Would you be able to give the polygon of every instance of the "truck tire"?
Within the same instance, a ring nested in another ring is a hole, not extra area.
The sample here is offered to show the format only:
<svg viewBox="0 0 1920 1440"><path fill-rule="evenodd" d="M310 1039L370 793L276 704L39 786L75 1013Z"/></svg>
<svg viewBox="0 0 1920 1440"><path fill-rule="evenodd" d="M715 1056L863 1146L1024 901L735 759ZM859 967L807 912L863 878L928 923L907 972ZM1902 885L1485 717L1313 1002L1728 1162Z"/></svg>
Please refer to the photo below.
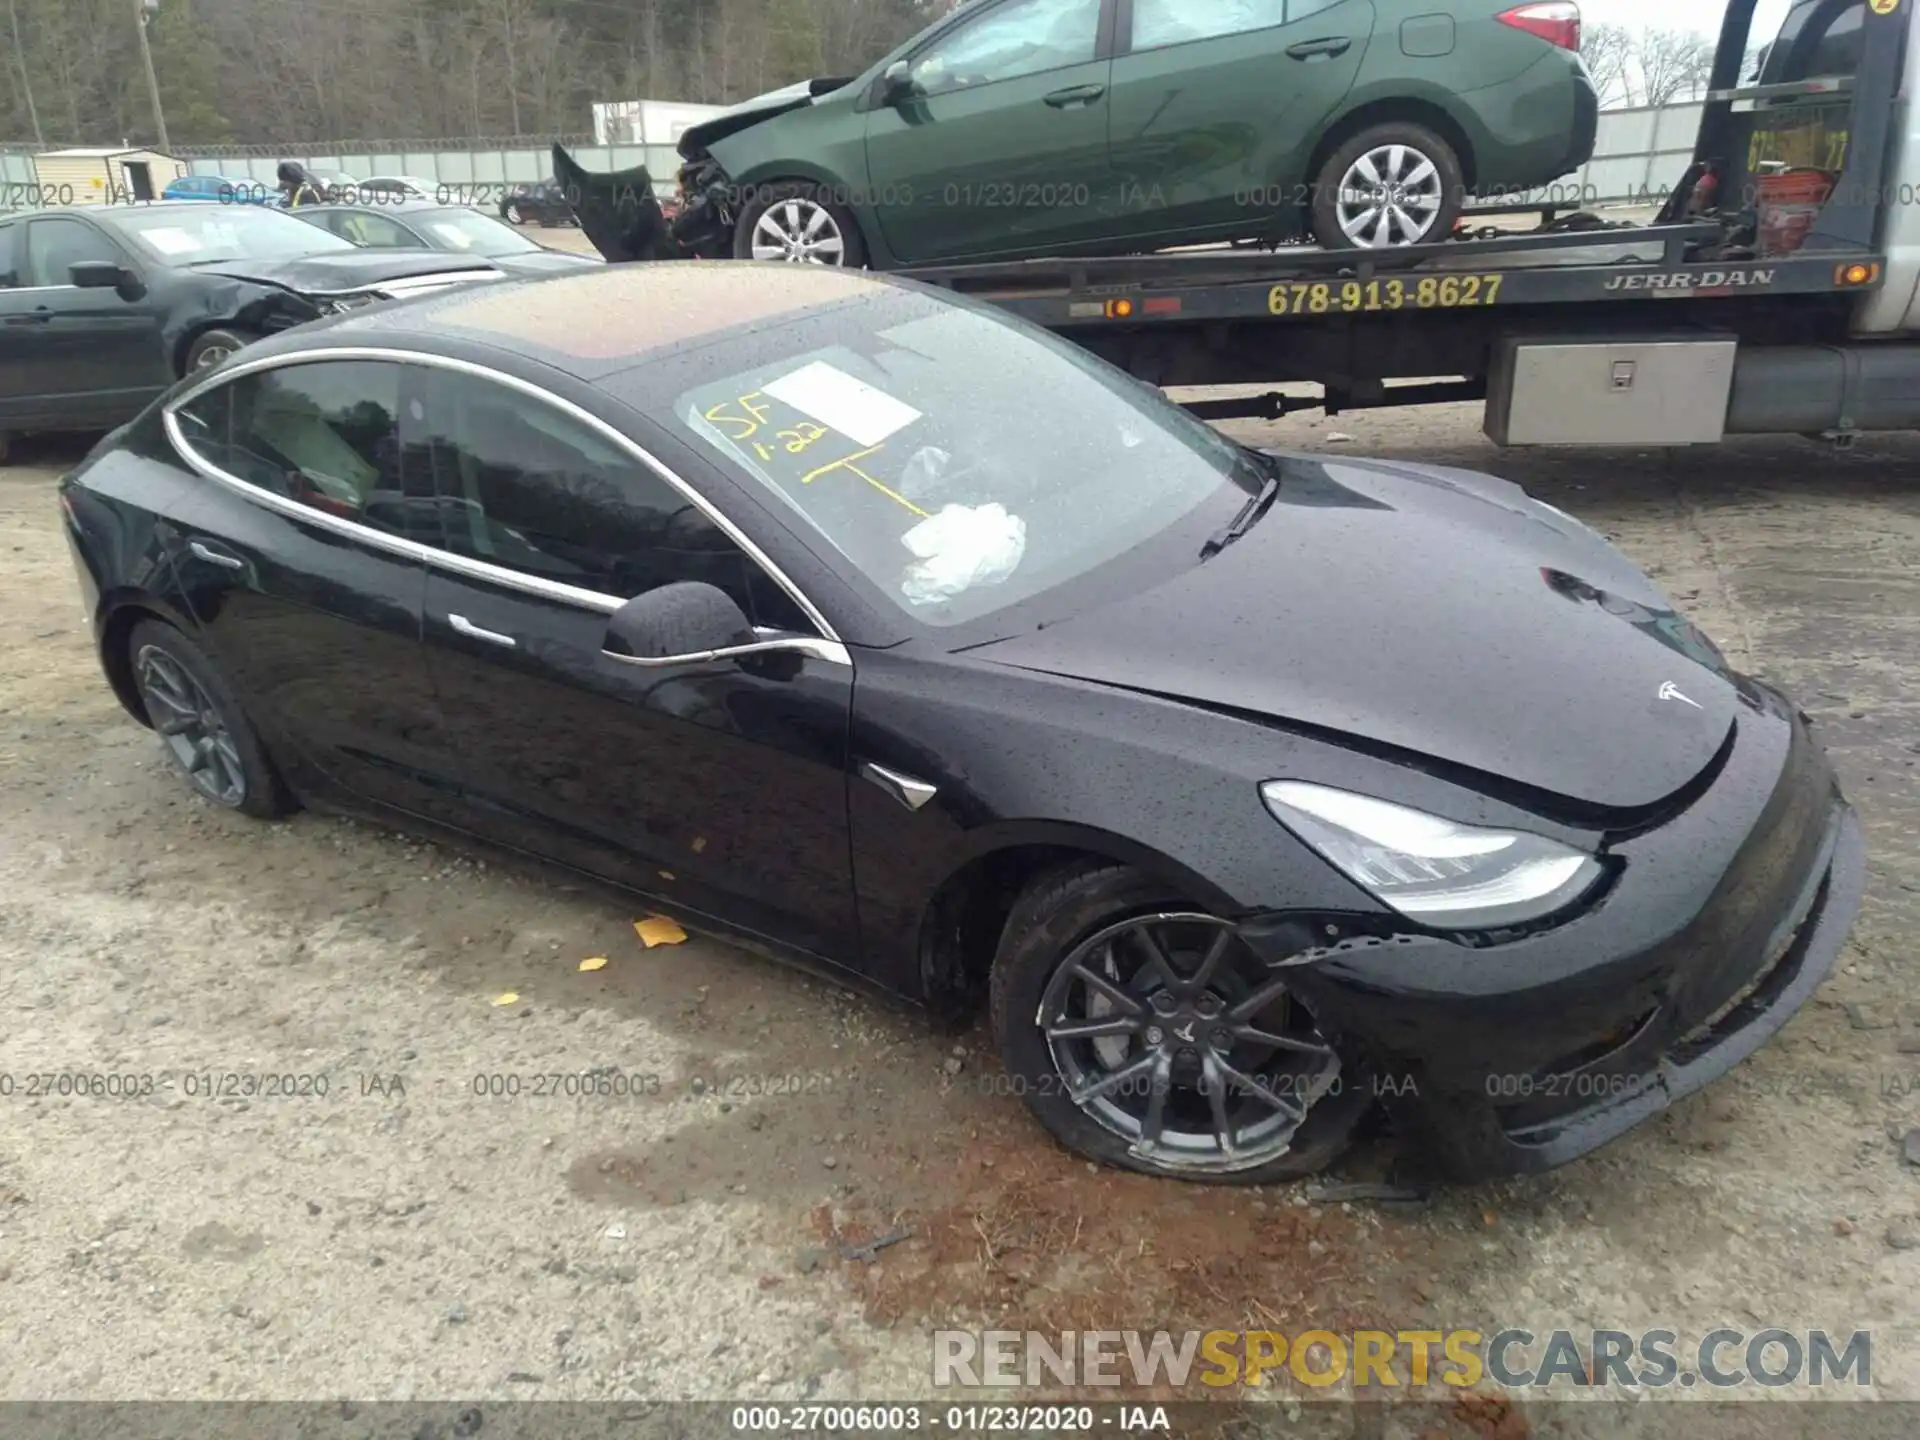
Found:
<svg viewBox="0 0 1920 1440"><path fill-rule="evenodd" d="M861 268L866 264L865 245L856 220L849 208L836 202L826 188L808 182L790 181L757 187L741 214L734 236L734 258Z"/></svg>
<svg viewBox="0 0 1920 1440"><path fill-rule="evenodd" d="M1314 180L1311 216L1313 236L1327 249L1387 248L1446 240L1465 203L1462 165L1452 146L1429 128L1408 122L1392 122L1369 127L1348 139L1329 155Z"/></svg>

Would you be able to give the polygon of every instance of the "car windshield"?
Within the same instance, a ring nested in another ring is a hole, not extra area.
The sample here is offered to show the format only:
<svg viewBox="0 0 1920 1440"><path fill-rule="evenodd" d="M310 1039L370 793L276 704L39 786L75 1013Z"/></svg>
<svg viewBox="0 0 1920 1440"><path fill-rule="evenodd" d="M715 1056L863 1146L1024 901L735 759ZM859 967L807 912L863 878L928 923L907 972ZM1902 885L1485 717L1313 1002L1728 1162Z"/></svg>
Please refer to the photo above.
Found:
<svg viewBox="0 0 1920 1440"><path fill-rule="evenodd" d="M1265 477L1259 460L1145 386L1042 331L905 287L889 287L877 295L753 330L631 370L611 386L619 394L630 380L657 387L656 403L640 405L757 485L842 555L866 584L921 625L945 629L983 620L1164 540L1184 564L1199 553L1192 529L1230 521Z"/></svg>
<svg viewBox="0 0 1920 1440"><path fill-rule="evenodd" d="M508 225L470 209L453 208L419 212L405 217L418 229L424 231L435 248L491 257L526 253L541 248Z"/></svg>
<svg viewBox="0 0 1920 1440"><path fill-rule="evenodd" d="M259 260L289 259L356 249L351 242L292 216L252 207L222 205L147 211L128 210L114 215L111 222L142 249L167 264L185 266L240 259Z"/></svg>

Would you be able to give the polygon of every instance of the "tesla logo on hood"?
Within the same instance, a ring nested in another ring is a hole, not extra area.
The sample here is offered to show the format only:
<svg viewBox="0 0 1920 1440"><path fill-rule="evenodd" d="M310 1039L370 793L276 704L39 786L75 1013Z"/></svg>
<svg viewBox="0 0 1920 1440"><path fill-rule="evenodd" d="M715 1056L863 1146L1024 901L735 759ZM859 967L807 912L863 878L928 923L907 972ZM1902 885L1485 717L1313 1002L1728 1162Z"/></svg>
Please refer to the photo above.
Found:
<svg viewBox="0 0 1920 1440"><path fill-rule="evenodd" d="M1705 709L1701 705L1681 693L1675 684L1669 681L1662 684L1658 692L1658 698L1662 700L1676 700L1694 708Z"/></svg>

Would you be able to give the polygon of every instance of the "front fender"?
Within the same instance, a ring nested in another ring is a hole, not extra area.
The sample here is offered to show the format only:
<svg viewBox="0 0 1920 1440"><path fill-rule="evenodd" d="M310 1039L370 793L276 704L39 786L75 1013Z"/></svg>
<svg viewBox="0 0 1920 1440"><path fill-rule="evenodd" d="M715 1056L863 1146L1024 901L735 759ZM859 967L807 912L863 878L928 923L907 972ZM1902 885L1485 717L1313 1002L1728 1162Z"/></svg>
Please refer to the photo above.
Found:
<svg viewBox="0 0 1920 1440"><path fill-rule="evenodd" d="M187 352L196 338L210 329L229 328L265 335L285 330L321 317L321 311L311 299L292 291L242 280L208 276L170 307L162 331L163 344L176 377L183 376Z"/></svg>
<svg viewBox="0 0 1920 1440"><path fill-rule="evenodd" d="M920 939L930 908L952 878L993 852L1035 846L1091 853L1141 867L1202 907L1231 918L1271 910L1381 914L1382 907L1291 836L1267 811L1257 792L1261 781L1306 769L1338 777L1347 762L1367 763L1337 746L1170 701L949 656L921 660L894 652L865 651L857 658L849 806L855 880L869 965L882 983L906 992L917 986ZM935 797L916 811L863 773L869 763L934 786Z"/></svg>

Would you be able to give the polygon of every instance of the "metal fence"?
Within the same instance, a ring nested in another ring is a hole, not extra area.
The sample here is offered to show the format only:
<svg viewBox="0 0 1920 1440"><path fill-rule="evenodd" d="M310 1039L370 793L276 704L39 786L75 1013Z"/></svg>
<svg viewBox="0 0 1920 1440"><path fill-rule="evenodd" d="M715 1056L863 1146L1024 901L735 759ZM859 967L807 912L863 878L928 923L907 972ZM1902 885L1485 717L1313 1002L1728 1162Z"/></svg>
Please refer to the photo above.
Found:
<svg viewBox="0 0 1920 1440"><path fill-rule="evenodd" d="M527 136L471 141L438 140L342 142L280 150L258 145L174 149L192 172L273 185L278 162L293 158L312 168L345 172L359 178L399 174L434 181L456 195L489 195L498 187L542 179L551 172L550 141ZM1679 181L1690 159L1703 107L1694 103L1612 110L1601 113L1594 157L1581 171L1520 199L1577 205L1655 203ZM670 187L680 161L671 146L584 144L590 137L562 137L586 168L612 171L646 165L663 191ZM31 148L0 148L0 185L18 190L36 181Z"/></svg>

